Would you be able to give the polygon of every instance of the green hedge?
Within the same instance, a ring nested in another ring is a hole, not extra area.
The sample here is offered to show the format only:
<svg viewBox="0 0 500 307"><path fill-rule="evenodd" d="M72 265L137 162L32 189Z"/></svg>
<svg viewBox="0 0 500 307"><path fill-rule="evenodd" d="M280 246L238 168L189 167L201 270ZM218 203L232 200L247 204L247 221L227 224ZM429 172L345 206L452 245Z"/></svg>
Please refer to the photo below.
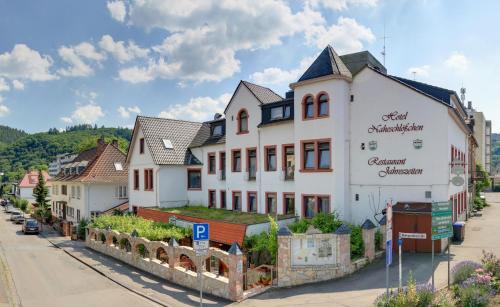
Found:
<svg viewBox="0 0 500 307"><path fill-rule="evenodd" d="M191 236L191 229L187 229L175 226L175 225L147 220L141 217L129 215L122 216L102 215L94 219L91 227L102 229L106 229L109 225L113 230L131 234L135 229L140 237L144 237L152 241L164 241L174 237L177 240Z"/></svg>

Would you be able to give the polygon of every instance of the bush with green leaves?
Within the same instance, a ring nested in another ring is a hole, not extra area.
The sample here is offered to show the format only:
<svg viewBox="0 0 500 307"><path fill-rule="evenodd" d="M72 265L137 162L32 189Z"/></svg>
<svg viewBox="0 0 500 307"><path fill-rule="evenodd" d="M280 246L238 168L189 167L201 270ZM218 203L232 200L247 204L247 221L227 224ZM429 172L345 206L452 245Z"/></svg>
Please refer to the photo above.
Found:
<svg viewBox="0 0 500 307"><path fill-rule="evenodd" d="M156 222L132 215L117 216L109 215L102 215L94 219L91 225L94 228L105 229L109 226L111 229L129 234L136 230L140 237L144 237L152 241L166 241L171 238L175 238L177 240L191 236L191 229L178 227L172 224L159 222Z"/></svg>
<svg viewBox="0 0 500 307"><path fill-rule="evenodd" d="M342 222L339 217L337 212L334 211L333 213L317 213L313 218L309 219L300 219L297 221L288 225L288 228L294 233L305 233L310 224L323 233L333 233L336 229L342 225Z"/></svg>
<svg viewBox="0 0 500 307"><path fill-rule="evenodd" d="M254 255L257 255L258 261L255 261L258 265L263 264L275 264L277 256L278 248L277 237L278 229L278 225L276 221L270 216L268 216L270 227L269 231L264 231L259 234L252 235L245 238L243 247L249 251Z"/></svg>
<svg viewBox="0 0 500 307"><path fill-rule="evenodd" d="M356 259L360 258L364 256L364 244L362 234L362 230L361 226L357 225L350 225L351 233L350 241L351 249L351 259Z"/></svg>
<svg viewBox="0 0 500 307"><path fill-rule="evenodd" d="M378 307L423 307L432 306L435 296L430 285L426 284L417 285L415 279L410 271L410 275L407 281L407 286L396 290L395 291L391 290L388 297L385 292L379 296L375 301L374 305Z"/></svg>
<svg viewBox="0 0 500 307"><path fill-rule="evenodd" d="M89 222L87 219L83 218L84 219L81 219L77 227L77 235L79 239L85 240L86 238L86 229L89 224Z"/></svg>
<svg viewBox="0 0 500 307"><path fill-rule="evenodd" d="M377 229L377 231L375 233L375 246L376 250L381 250L382 247L381 247L383 236L380 230L381 229Z"/></svg>
<svg viewBox="0 0 500 307"><path fill-rule="evenodd" d="M468 287L459 287L458 294L460 306L467 307L484 307L488 306L491 296L491 291L488 287L481 285L475 285Z"/></svg>
<svg viewBox="0 0 500 307"><path fill-rule="evenodd" d="M291 232L296 233L305 233L310 224L310 220L306 219L300 219L288 225L287 226Z"/></svg>
<svg viewBox="0 0 500 307"><path fill-rule="evenodd" d="M482 268L480 264L472 261L466 260L467 261L462 261L458 263L453 267L451 271L452 281L455 284L460 284L466 280L474 274L476 270L477 269Z"/></svg>

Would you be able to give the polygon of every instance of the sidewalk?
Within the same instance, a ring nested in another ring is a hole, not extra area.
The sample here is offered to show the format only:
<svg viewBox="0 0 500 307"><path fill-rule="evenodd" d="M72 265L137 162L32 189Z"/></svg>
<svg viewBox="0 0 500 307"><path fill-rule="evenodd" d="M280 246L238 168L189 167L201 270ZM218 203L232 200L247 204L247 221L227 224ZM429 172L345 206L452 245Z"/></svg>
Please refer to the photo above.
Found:
<svg viewBox="0 0 500 307"><path fill-rule="evenodd" d="M118 284L162 306L193 306L199 304L199 292L195 290L189 289L161 279L112 258L86 248L84 241L73 241L68 237L62 237L55 231L44 225L43 236L55 246L62 249L69 255ZM208 306L222 306L231 303L220 298L204 294L203 297L203 303Z"/></svg>

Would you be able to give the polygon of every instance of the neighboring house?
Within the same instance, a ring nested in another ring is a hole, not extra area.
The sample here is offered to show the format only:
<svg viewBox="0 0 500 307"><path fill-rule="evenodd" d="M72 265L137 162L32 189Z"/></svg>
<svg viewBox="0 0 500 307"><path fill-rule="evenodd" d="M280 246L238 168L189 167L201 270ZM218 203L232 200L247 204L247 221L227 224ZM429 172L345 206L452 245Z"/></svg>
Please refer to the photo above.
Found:
<svg viewBox="0 0 500 307"><path fill-rule="evenodd" d="M201 123L137 116L127 160L129 168L130 208L154 206L171 207L187 204L271 214L292 214L309 218L320 212L338 212L344 220L360 223L380 212L389 201L406 203L411 202L453 201L454 219L463 218L467 208L467 186L456 179L451 184L450 166L467 164L471 131L465 122L467 114L456 92L387 74L386 68L367 51L340 56L328 45L283 98L268 88L244 81L239 83L224 112L225 118L216 115L212 121ZM462 178L469 178L466 168Z"/></svg>
<svg viewBox="0 0 500 307"><path fill-rule="evenodd" d="M65 153L66 154L61 154L57 155L55 160L50 163L49 164L49 175L53 177L60 173L61 168L67 164L72 162L77 155L73 154Z"/></svg>
<svg viewBox="0 0 500 307"><path fill-rule="evenodd" d="M83 218L87 219L98 215L105 211L124 203L128 202L128 189L127 185L128 169L125 163L126 155L119 150L117 142L105 143L102 137L97 142L97 147L82 152L70 163L65 165L57 176L52 179L52 211L53 215L68 221L78 223Z"/></svg>
<svg viewBox="0 0 500 307"><path fill-rule="evenodd" d="M33 194L33 190L38 183L38 179L39 173L38 171L31 171L26 173L22 180L20 181L16 190L16 195L21 198L28 200L32 204L36 203L35 197ZM51 179L50 175L45 171L42 171L45 181L47 187L49 191L47 198L50 199L51 195L51 190L50 192L51 184L50 179Z"/></svg>

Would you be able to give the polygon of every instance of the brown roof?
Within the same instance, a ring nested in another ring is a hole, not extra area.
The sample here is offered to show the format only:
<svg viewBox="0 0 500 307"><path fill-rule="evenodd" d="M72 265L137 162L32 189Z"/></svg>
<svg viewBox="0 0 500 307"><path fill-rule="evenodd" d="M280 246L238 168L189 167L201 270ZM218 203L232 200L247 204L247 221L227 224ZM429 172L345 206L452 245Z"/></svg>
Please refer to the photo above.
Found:
<svg viewBox="0 0 500 307"><path fill-rule="evenodd" d="M55 181L69 181L88 182L111 183L128 184L128 167L125 163L126 156L115 145L103 143L94 148L84 151L77 156L73 162L80 162L89 161L83 172L79 174L70 175L66 175L62 172L52 180ZM115 166L115 162L121 164L123 170L118 170Z"/></svg>
<svg viewBox="0 0 500 307"><path fill-rule="evenodd" d="M127 201L123 203L109 209L103 212L103 214L106 214L111 215L117 210L123 213L127 212L129 209L129 202Z"/></svg>
<svg viewBox="0 0 500 307"><path fill-rule="evenodd" d="M19 185L20 188L34 188L38 183L38 178L39 172L37 171L32 171L30 172L25 174L25 175L20 182ZM51 184L48 182L51 178L47 172L46 171L42 171L43 176L46 182L46 186Z"/></svg>

